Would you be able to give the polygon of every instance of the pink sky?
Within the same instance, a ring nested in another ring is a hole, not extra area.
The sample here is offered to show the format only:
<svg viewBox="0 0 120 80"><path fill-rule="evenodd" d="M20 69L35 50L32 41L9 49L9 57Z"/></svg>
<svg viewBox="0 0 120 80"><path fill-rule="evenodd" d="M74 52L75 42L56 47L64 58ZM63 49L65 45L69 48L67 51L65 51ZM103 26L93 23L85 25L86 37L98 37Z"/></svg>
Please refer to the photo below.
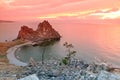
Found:
<svg viewBox="0 0 120 80"><path fill-rule="evenodd" d="M38 19L66 19L81 20L113 20L119 22L120 20L120 0L0 0L0 19L5 20L21 20Z"/></svg>

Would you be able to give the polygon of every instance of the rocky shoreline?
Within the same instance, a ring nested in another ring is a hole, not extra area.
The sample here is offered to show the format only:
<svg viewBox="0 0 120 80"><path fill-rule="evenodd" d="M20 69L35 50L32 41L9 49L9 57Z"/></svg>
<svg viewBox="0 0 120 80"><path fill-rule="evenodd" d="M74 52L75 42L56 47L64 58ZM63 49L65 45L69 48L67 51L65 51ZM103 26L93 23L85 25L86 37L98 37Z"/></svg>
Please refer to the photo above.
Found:
<svg viewBox="0 0 120 80"><path fill-rule="evenodd" d="M45 64L40 63L42 62L37 62L36 65L32 65L30 64L26 66L23 67L24 71L19 74L16 75L17 78L19 78L19 80L28 80L24 78L26 77L30 78L29 76L34 75L32 74L36 74L33 76L36 77L40 80L120 80L120 74L116 74L112 72L109 72L110 66L108 64L104 63L100 64L102 63L87 63L84 61L76 59L72 60L69 66L67 65L60 65L60 60L51 59L51 60L45 62ZM32 80L35 80L33 79L32 78L31 76L31 79Z"/></svg>
<svg viewBox="0 0 120 80"><path fill-rule="evenodd" d="M43 62L34 62L34 65L32 64L31 63L26 66L17 66L9 64L1 63L0 64L0 80L120 80L120 69L114 70L112 71L108 70L114 67L109 65L110 64L104 63L98 63L92 62L94 63L88 63L84 61L77 59L75 59L71 60L69 67L68 65L59 65L60 61L59 59L55 59L53 58L51 59L47 61L46 60L44 64L41 63Z"/></svg>

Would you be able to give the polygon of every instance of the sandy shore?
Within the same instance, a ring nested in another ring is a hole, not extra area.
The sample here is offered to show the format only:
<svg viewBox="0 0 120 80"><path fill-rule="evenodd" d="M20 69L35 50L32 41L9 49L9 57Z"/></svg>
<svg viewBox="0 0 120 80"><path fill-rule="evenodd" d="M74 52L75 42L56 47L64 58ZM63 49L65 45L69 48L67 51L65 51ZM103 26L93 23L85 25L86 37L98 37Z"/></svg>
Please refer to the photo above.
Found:
<svg viewBox="0 0 120 80"><path fill-rule="evenodd" d="M16 58L18 57L16 55L15 57L15 52L23 46L36 44L31 42L26 42L26 43L14 46L15 47L12 47L7 50L7 57L9 61L10 64L14 64L18 66L26 66L27 64L22 62Z"/></svg>

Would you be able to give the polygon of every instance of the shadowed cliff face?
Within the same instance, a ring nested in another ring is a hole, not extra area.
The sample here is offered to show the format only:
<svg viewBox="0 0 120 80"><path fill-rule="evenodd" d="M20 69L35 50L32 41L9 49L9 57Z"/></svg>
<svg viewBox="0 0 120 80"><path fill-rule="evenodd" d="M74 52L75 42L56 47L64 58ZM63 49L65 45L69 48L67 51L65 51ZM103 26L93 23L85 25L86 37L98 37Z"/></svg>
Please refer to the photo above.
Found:
<svg viewBox="0 0 120 80"><path fill-rule="evenodd" d="M33 29L26 26L22 26L20 31L19 32L17 39L20 39L34 41L38 41L50 39L60 39L60 35L57 31L53 29L51 25L50 25L48 21L44 21L41 23L39 23L37 30L34 31Z"/></svg>

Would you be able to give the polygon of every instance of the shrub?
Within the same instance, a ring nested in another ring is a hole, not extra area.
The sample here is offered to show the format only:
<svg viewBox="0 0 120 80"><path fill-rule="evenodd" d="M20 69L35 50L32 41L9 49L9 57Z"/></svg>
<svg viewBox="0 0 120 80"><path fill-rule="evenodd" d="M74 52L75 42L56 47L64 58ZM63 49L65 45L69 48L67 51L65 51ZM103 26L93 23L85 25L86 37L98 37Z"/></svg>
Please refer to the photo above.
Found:
<svg viewBox="0 0 120 80"><path fill-rule="evenodd" d="M62 63L65 65L69 65L70 64L71 58L75 56L76 51L72 50L74 47L73 45L66 42L62 45L66 48L67 52L67 56L62 59Z"/></svg>

